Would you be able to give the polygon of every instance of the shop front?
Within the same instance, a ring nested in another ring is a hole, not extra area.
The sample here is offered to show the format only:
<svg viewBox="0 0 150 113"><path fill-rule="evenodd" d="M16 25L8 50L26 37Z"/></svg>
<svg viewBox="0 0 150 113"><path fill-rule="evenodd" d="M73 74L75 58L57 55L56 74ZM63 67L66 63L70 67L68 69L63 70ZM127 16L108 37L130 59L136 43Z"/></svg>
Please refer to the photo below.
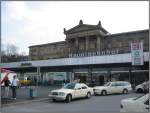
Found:
<svg viewBox="0 0 150 113"><path fill-rule="evenodd" d="M149 70L131 70L133 71L129 70L127 71L123 70L125 71L119 70L121 71L116 71L110 70L112 71L106 70L108 71L94 72L90 73L86 72L75 72L74 77L74 79L79 79L81 83L91 84L92 82L95 85L99 85L99 86L103 85L107 82L112 81L127 81L131 83L133 87L134 87L139 84L143 83L144 81L149 80Z"/></svg>

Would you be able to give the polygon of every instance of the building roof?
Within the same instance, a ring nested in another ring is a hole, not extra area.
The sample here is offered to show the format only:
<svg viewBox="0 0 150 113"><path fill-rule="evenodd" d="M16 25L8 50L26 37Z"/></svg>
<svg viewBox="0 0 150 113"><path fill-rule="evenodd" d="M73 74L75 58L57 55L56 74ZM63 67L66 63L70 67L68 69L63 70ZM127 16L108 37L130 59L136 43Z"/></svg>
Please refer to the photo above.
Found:
<svg viewBox="0 0 150 113"><path fill-rule="evenodd" d="M140 33L149 32L149 29L145 29L143 30L139 30L127 32L118 33L112 34L107 35L106 37L117 36L125 35L132 34Z"/></svg>
<svg viewBox="0 0 150 113"><path fill-rule="evenodd" d="M80 20L79 24L76 26L68 30L67 31L64 27L64 34L70 34L84 31L94 30L98 29L105 33L105 34L110 33L108 31L103 28L100 21L99 22L97 25L95 25L83 24L83 22L84 21Z"/></svg>

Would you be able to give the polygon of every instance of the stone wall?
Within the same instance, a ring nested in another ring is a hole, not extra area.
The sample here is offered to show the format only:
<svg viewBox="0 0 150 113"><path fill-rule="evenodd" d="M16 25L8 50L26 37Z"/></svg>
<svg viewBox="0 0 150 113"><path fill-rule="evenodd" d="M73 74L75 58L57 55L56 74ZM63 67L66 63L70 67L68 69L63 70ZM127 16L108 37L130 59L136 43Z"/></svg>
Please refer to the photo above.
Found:
<svg viewBox="0 0 150 113"><path fill-rule="evenodd" d="M29 48L30 50L29 52L30 60L43 60L48 59L63 58L65 55L66 57L66 50L65 52L66 48L65 50L66 46L65 48L65 42L57 42L59 43L54 43L46 44L42 45L32 46Z"/></svg>
<svg viewBox="0 0 150 113"><path fill-rule="evenodd" d="M149 34L148 30L144 30L142 31L141 31L137 32L139 31L124 33L116 34L104 37L105 39L103 43L104 43L103 48L102 46L103 50L109 49L110 50L118 48L119 53L126 53L131 52L130 45L131 47L131 42L139 42L143 41L143 50L145 51L149 51Z"/></svg>

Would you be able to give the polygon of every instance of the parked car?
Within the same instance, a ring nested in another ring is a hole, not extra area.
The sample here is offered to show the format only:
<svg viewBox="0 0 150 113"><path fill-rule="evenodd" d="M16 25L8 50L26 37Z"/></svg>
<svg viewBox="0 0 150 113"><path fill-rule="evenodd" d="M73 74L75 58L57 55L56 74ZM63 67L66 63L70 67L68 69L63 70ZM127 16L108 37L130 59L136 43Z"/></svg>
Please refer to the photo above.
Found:
<svg viewBox="0 0 150 113"><path fill-rule="evenodd" d="M148 93L149 91L149 81L147 81L143 82L143 83L138 85L135 87L135 91L138 93Z"/></svg>
<svg viewBox="0 0 150 113"><path fill-rule="evenodd" d="M123 81L117 81L113 82L109 82L105 84L103 85L105 86L97 86L93 88L95 96L96 95L104 95L116 93L121 93L126 94L130 91L132 90L131 85L129 82Z"/></svg>
<svg viewBox="0 0 150 113"><path fill-rule="evenodd" d="M121 106L120 112L148 112L149 110L149 94L145 94L147 95L142 96L144 95L137 97L129 98L121 100L121 105L120 108Z"/></svg>
<svg viewBox="0 0 150 113"><path fill-rule="evenodd" d="M70 102L72 99L86 97L86 98L90 98L92 94L93 95L94 94L93 91L94 90L86 85L87 84L81 83L70 83L66 84L63 88L56 90L52 90L49 95L50 99L51 99L55 102L57 100L65 100L66 102Z"/></svg>
<svg viewBox="0 0 150 113"><path fill-rule="evenodd" d="M21 85L21 86L25 86L30 85L31 81L32 80L27 80L19 79L19 81Z"/></svg>

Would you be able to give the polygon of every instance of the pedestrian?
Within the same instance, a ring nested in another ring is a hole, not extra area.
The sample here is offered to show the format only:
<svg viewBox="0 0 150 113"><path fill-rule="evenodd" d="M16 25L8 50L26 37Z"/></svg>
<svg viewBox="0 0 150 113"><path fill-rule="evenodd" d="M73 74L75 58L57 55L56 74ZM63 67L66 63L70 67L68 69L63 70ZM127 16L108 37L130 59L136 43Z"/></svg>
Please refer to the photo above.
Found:
<svg viewBox="0 0 150 113"><path fill-rule="evenodd" d="M4 89L5 87L4 92L4 97L7 98L8 98L9 92L10 81L8 77L9 76L7 76L4 81Z"/></svg>
<svg viewBox="0 0 150 113"><path fill-rule="evenodd" d="M31 85L31 78L29 77L27 77L27 81L26 85L29 86Z"/></svg>
<svg viewBox="0 0 150 113"><path fill-rule="evenodd" d="M34 77L34 84L37 85L37 79L38 78Z"/></svg>
<svg viewBox="0 0 150 113"><path fill-rule="evenodd" d="M16 76L13 76L13 79L11 84L12 88L12 97L15 101L16 99L17 91L16 93L17 88L19 85L19 81Z"/></svg>

